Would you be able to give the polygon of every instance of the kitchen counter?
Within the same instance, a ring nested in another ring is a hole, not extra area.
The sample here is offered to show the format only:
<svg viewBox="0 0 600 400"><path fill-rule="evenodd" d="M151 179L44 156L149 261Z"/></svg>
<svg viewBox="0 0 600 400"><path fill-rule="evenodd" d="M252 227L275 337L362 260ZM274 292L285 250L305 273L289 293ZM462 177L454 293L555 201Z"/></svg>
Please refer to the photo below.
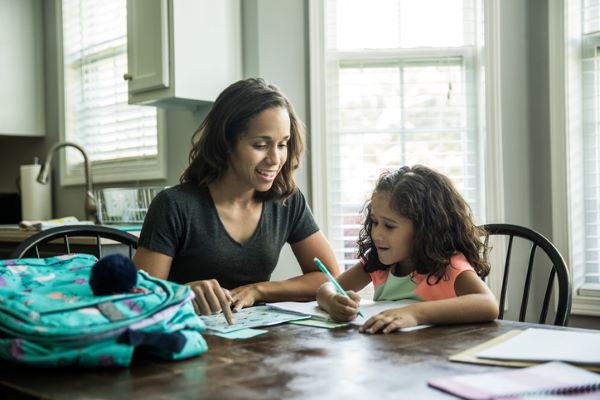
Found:
<svg viewBox="0 0 600 400"><path fill-rule="evenodd" d="M0 224L0 259L5 259L9 258L18 245L22 242L40 231L28 230L21 230L18 225L4 225ZM73 251L75 252L79 251L86 252L85 249L89 246L95 246L97 240L93 237L73 237L68 240L74 246ZM126 231L135 236L139 237L141 229L141 225L131 225L127 226L120 226L119 229ZM119 243L109 239L101 238L101 245L120 245ZM60 243L60 238L56 240ZM114 224L113 226L108 226L115 228Z"/></svg>
<svg viewBox="0 0 600 400"><path fill-rule="evenodd" d="M40 231L30 230L26 230L20 229L18 225L4 225L0 224L0 242L19 243ZM126 226L108 226L126 231L131 234L138 237L141 230L141 225L128 225ZM94 243L96 239L86 238L81 238L79 243L83 244ZM107 240L107 244L113 241ZM77 244L77 239L73 242Z"/></svg>

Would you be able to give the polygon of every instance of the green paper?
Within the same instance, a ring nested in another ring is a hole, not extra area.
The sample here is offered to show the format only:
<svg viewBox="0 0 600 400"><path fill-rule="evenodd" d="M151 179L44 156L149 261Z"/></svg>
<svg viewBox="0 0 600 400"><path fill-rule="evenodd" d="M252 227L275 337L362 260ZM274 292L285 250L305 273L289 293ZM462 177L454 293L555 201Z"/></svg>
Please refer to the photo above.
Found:
<svg viewBox="0 0 600 400"><path fill-rule="evenodd" d="M107 225L107 226L121 230L126 231L141 231L142 225Z"/></svg>
<svg viewBox="0 0 600 400"><path fill-rule="evenodd" d="M330 329L332 329L348 325L348 323L329 321L317 319L307 319L305 320L290 321L289 323L293 324L309 326Z"/></svg>
<svg viewBox="0 0 600 400"><path fill-rule="evenodd" d="M231 332L224 333L214 332L208 332L212 334L212 335L228 339L245 339L249 338L263 334L267 332L267 330L264 330L248 328L246 329L242 329Z"/></svg>

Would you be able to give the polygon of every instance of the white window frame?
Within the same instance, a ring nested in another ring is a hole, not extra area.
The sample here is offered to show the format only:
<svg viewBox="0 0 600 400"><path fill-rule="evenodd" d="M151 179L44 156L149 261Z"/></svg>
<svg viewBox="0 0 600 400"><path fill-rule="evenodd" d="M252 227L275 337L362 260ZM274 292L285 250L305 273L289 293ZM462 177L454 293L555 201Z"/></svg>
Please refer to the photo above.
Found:
<svg viewBox="0 0 600 400"><path fill-rule="evenodd" d="M485 221L489 223L504 221L504 191L501 116L500 69L500 0L484 0L485 37L483 61L485 73L485 109L486 133L482 147L484 151L483 157L485 188L486 192L484 197ZM309 43L310 65L310 134L312 207L315 218L325 235L329 236L331 229L328 225L327 180L322 171L327 171L326 132L326 113L325 22L324 2L320 0L309 0ZM502 281L502 269L492 268L488 280L489 286L497 296L500 292ZM502 250L491 254L492 265L500 265L502 257Z"/></svg>
<svg viewBox="0 0 600 400"><path fill-rule="evenodd" d="M574 234L573 221L580 219L578 209L571 194L584 189L575 187L578 181L577 175L584 172L579 160L571 156L571 149L581 145L581 123L578 119L570 117L581 109L580 100L569 96L570 89L581 94L581 54L579 46L569 43L581 43L581 33L577 34L580 15L578 4L567 0L550 1L549 10L549 39L550 89L551 168L553 223L553 242L566 259L573 279L572 306L571 313L577 315L600 316L600 296L583 296L578 293L584 272L581 260L576 259L574 248L582 240Z"/></svg>
<svg viewBox="0 0 600 400"><path fill-rule="evenodd" d="M92 162L92 180L94 184L99 183L132 182L151 180L166 179L167 172L166 163L166 111L157 107L157 155L153 157L125 160L120 160L100 162ZM57 69L59 141L67 140L66 136L65 121L64 74L63 34L62 19L62 0L56 0L55 5L56 19ZM85 184L85 177L83 164L68 169L66 159L66 151L70 151L69 148L59 150L60 154L54 156L59 157L59 184L64 187Z"/></svg>

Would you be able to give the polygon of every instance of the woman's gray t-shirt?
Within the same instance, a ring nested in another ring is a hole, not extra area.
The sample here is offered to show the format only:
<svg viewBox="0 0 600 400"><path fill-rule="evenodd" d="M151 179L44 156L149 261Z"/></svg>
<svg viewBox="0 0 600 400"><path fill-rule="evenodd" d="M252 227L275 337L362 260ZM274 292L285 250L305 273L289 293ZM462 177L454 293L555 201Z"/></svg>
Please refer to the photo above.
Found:
<svg viewBox="0 0 600 400"><path fill-rule="evenodd" d="M138 243L139 246L164 254L173 258L168 279L181 284L197 280L216 279L223 288L231 289L247 284L263 281L268 281L277 263L283 245L287 242L293 244L306 238L319 230L310 210L302 193L298 190L284 202L280 201L265 201L257 228L252 237L243 245L234 240L226 231L207 188L201 187L194 183L184 183L162 191L152 201L145 219Z"/></svg>

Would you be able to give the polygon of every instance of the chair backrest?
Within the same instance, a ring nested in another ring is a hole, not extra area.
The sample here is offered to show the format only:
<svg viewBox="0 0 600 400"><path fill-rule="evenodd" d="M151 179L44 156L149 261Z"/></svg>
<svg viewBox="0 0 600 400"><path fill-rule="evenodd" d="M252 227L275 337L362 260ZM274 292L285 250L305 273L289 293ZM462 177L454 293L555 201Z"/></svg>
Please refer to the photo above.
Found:
<svg viewBox="0 0 600 400"><path fill-rule="evenodd" d="M72 238L79 238L86 237L95 239L92 245L86 245L84 250L77 252L83 252L88 254L92 254L99 258L103 257L103 246L102 239L109 239L120 244L128 247L128 256L132 259L134 250L137 249L137 237L129 233L111 227L95 225L65 225L41 231L24 240L12 253L10 258L14 258L35 257L40 258L40 249L51 242L62 241L64 251L61 250L63 254L71 254L73 245Z"/></svg>
<svg viewBox="0 0 600 400"><path fill-rule="evenodd" d="M552 264L550 270L538 323L545 323L546 319L555 276L558 282L558 304L553 325L566 326L571 308L571 277L566 263L556 247L546 238L540 234L528 228L510 224L489 224L483 226L487 232L485 239L487 245L490 235L503 235L508 237L500 299L499 319L503 319L505 306L508 280L510 268L511 254L513 247L513 241L515 237L525 239L531 243L519 315L519 321L525 320L536 253L538 247L545 253Z"/></svg>

